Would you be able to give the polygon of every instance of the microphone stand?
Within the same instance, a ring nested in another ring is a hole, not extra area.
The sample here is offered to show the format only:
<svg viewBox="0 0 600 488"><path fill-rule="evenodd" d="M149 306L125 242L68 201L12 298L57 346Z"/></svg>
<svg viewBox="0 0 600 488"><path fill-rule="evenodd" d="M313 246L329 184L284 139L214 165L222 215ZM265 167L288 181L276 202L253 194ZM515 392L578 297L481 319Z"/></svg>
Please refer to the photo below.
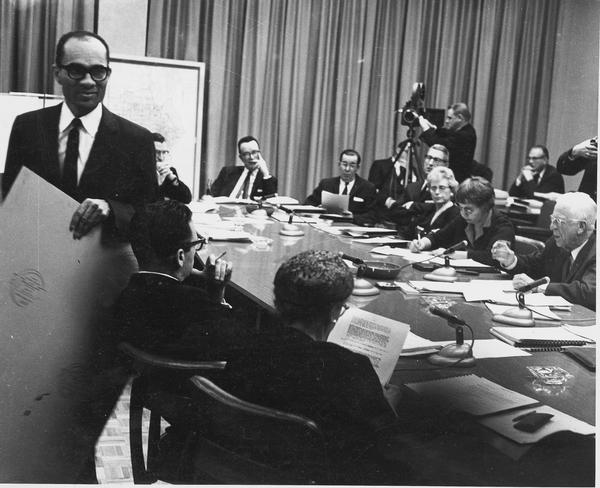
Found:
<svg viewBox="0 0 600 488"><path fill-rule="evenodd" d="M472 349L474 342L474 333L470 326L462 320L448 312L435 307L431 307L430 312L443 318L447 319L448 326L455 328L456 334L456 342L445 346L437 353L433 354L428 357L428 361L432 364L439 366L449 367L453 366L460 367L473 367L475 364L475 359L472 354ZM470 345L464 343L464 331L463 326L467 327L470 331L472 339Z"/></svg>
<svg viewBox="0 0 600 488"><path fill-rule="evenodd" d="M524 294L521 290L516 292L516 297L518 305L517 307L513 307L500 314L493 314L492 319L493 321L512 326L525 327L534 327L535 323L533 318L533 314L530 310L526 308Z"/></svg>

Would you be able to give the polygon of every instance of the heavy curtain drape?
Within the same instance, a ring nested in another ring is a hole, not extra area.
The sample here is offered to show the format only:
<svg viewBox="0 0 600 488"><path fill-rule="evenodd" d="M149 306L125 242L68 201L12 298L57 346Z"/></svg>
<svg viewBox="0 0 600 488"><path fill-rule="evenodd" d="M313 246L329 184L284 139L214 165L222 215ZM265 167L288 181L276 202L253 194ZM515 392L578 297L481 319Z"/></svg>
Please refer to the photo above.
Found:
<svg viewBox="0 0 600 488"><path fill-rule="evenodd" d="M427 107L442 108L458 100L470 105L478 138L475 157L494 171L494 187L506 188L515 176L529 145L547 142L548 126L556 138L556 111L565 112L553 75L561 80L560 91L568 91L568 76L554 63L556 45L568 43L569 33L561 31L572 13L584 3L572 0L149 0L147 55L206 62L207 74L203 144L203 177L214 178L222 164L234 164L237 158L236 139L249 133L259 138L263 152L280 180L280 192L302 199L321 178L336 173L339 151L352 146L364 156L361 172L365 177L373 159L389 155L393 145L407 134L394 111L409 98L414 81L425 82ZM0 0L0 91L54 92L51 68L57 36L71 29L94 29L96 4L93 0ZM597 29L588 35L596 49L583 55L597 64ZM598 6L585 1L585 9L598 18ZM588 102L590 112L597 108L597 96ZM598 127L591 127L581 138L593 135Z"/></svg>
<svg viewBox="0 0 600 488"><path fill-rule="evenodd" d="M339 151L351 146L363 154L362 175L366 175L372 159L390 154L393 144L405 136L405 127L399 125L394 111L409 98L414 81L426 83L426 105L442 109L454 101L465 101L471 108L479 139L475 157L494 171L494 186L505 187L522 163L527 147L546 138L553 57L559 12L559 0L207 0L149 0L148 55L207 62L207 108L204 165L208 177L214 177L221 165L235 163L237 138L250 133L260 140L263 153L280 179L280 192L302 199L320 179L335 173Z"/></svg>

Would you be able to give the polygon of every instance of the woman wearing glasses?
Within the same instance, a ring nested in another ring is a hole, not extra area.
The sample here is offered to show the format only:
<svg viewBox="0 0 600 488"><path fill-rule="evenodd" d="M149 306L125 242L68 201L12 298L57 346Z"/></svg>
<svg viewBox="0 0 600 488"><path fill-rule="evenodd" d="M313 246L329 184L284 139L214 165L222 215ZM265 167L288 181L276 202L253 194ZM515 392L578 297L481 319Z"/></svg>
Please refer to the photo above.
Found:
<svg viewBox="0 0 600 488"><path fill-rule="evenodd" d="M419 212L413 217L409 226L405 233L405 237L410 239L421 238L439 230L455 218L459 216L459 208L454 204L453 200L458 184L454 177L453 171L447 167L439 166L432 169L427 176L427 186L430 192L433 203L423 203L419 205Z"/></svg>
<svg viewBox="0 0 600 488"><path fill-rule="evenodd" d="M459 258L469 258L494 267L495 263L491 254L492 245L499 240L507 241L511 247L514 247L515 234L513 225L508 218L494 209L494 189L488 181L480 177L472 177L462 182L456 193L456 200L461 214L437 232L421 239L412 240L409 248L414 252L440 248L447 248L464 240L468 241L467 252L456 251L453 256Z"/></svg>

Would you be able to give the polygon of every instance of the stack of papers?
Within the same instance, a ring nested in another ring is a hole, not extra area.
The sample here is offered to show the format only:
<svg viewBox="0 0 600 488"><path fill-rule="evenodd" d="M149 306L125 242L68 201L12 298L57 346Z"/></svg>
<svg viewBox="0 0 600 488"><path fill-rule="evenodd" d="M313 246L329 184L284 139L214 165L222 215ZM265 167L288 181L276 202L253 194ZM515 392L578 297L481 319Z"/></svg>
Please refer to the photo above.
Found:
<svg viewBox="0 0 600 488"><path fill-rule="evenodd" d="M573 345L583 345L593 343L593 340L574 334L564 327L535 327L531 328L527 327L523 328L519 327L491 327L490 333L507 343L519 347L553 347Z"/></svg>

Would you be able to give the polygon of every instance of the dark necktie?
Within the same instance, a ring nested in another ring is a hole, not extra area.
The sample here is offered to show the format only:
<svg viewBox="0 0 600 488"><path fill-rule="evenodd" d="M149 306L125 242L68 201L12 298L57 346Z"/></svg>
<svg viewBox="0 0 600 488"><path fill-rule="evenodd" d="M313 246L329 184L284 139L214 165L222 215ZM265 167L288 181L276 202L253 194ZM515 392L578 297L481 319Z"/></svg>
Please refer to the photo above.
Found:
<svg viewBox="0 0 600 488"><path fill-rule="evenodd" d="M570 252L569 253L563 265L562 276L562 282L567 282L567 279L570 273L573 263L573 258Z"/></svg>
<svg viewBox="0 0 600 488"><path fill-rule="evenodd" d="M342 195L347 195L348 193L348 183L345 183L345 186L342 192Z"/></svg>
<svg viewBox="0 0 600 488"><path fill-rule="evenodd" d="M535 185L538 185L539 181L539 177L540 177L539 173L535 173L535 175L533 177L533 181Z"/></svg>
<svg viewBox="0 0 600 488"><path fill-rule="evenodd" d="M252 172L248 171L246 177L244 181L243 186L242 198L246 199L249 198L250 180Z"/></svg>
<svg viewBox="0 0 600 488"><path fill-rule="evenodd" d="M79 129L82 125L80 119L76 118L71 122L71 129L68 137L65 157L63 166L62 183L62 188L64 192L71 196L74 196L77 188L77 170L79 150Z"/></svg>

